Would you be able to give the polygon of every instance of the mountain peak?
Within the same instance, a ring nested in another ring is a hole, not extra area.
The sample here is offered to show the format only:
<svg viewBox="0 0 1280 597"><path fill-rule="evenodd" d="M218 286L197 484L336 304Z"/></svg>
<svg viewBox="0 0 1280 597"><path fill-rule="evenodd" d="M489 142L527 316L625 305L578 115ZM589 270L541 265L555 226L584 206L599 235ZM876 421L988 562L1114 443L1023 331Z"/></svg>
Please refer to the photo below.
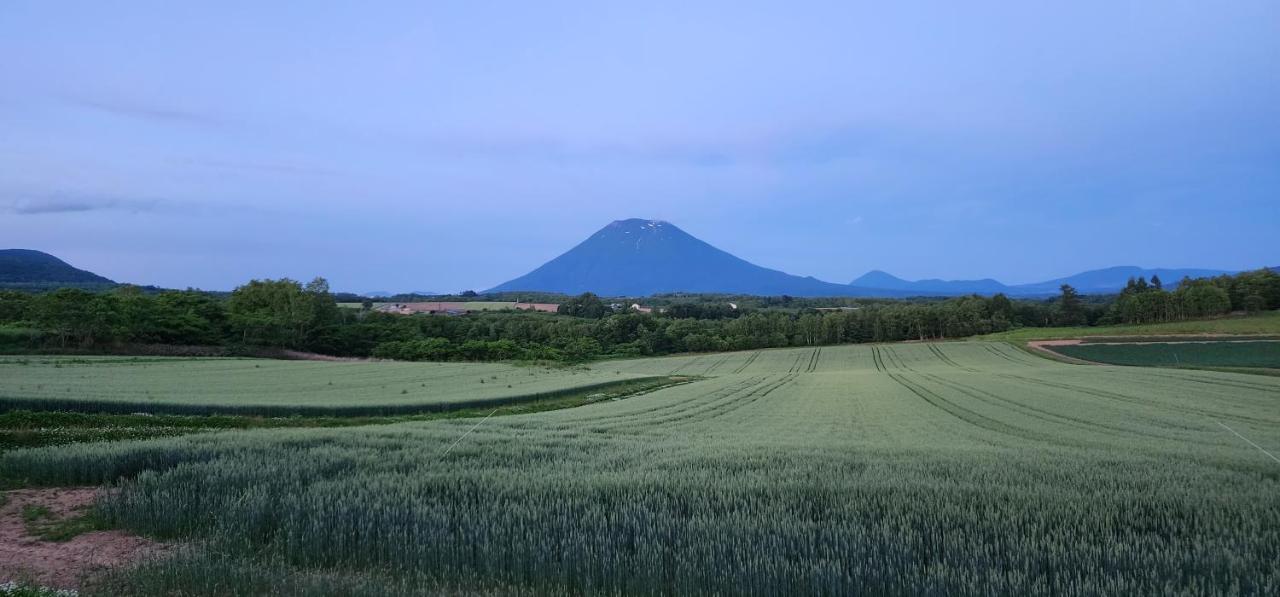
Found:
<svg viewBox="0 0 1280 597"><path fill-rule="evenodd" d="M883 287L878 285L887 283L900 284L906 281L882 270L871 270L853 281L850 285L869 287Z"/></svg>
<svg viewBox="0 0 1280 597"><path fill-rule="evenodd" d="M636 218L614 220L609 226L618 227L648 227L652 228L671 224L663 220Z"/></svg>
<svg viewBox="0 0 1280 597"><path fill-rule="evenodd" d="M572 249L525 275L497 286L489 291L546 291L576 294L587 291L606 296L642 296L672 292L708 292L765 295L822 296L846 296L856 293L855 289L814 279L791 275L752 264L719 249L662 220L632 218L612 222Z"/></svg>

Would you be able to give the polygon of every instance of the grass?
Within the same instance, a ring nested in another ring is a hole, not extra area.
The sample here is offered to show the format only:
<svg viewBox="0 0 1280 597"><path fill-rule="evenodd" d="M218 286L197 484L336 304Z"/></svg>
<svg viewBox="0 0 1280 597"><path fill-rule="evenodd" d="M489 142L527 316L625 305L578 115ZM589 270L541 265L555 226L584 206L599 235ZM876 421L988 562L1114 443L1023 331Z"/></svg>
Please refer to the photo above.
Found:
<svg viewBox="0 0 1280 597"><path fill-rule="evenodd" d="M58 517L45 505L24 505L21 515L27 534L44 541L63 542L85 533L112 528L91 508L81 513L65 517Z"/></svg>
<svg viewBox="0 0 1280 597"><path fill-rule="evenodd" d="M1093 336L1157 336L1180 335L1280 335L1280 310L1255 315L1239 316L1229 316L1217 319L1152 324L1085 327L1024 328L982 336L979 340L1022 342L1038 340L1082 338Z"/></svg>
<svg viewBox="0 0 1280 597"><path fill-rule="evenodd" d="M0 409L55 410L125 414L137 412L200 415L226 414L272 416L387 416L497 406L547 399L597 388L605 389L634 375L583 367L555 368L469 363L337 362L212 358L75 358L15 357L0 359Z"/></svg>
<svg viewBox="0 0 1280 597"><path fill-rule="evenodd" d="M125 414L14 410L0 413L0 452L15 449L84 442L133 440L175 436L214 431L246 429L348 427L488 416L505 416L576 407L603 400L617 400L693 381L693 377L673 376L629 377L602 385L579 388L549 397L489 407L461 408L437 412L388 416L305 416L271 417L235 415L213 415Z"/></svg>
<svg viewBox="0 0 1280 597"><path fill-rule="evenodd" d="M0 455L0 472L38 484L118 484L96 507L110 523L151 536L200 542L204 549L115 576L108 594L321 594L325 585L352 594L458 592L565 594L981 594L1271 595L1280 585L1280 466L1218 423L1274 452L1280 445L1280 379L1204 371L1068 365L1034 357L1005 343L955 343L830 347L702 355L599 363L595 368L612 375L704 377L623 400L600 399L577 408L490 419L417 421L354 428L256 429L138 441L64 445L16 451Z"/></svg>
<svg viewBox="0 0 1280 597"><path fill-rule="evenodd" d="M58 589L35 585L26 584L13 581L0 583L0 597L77 597L78 593L77 591L65 589Z"/></svg>

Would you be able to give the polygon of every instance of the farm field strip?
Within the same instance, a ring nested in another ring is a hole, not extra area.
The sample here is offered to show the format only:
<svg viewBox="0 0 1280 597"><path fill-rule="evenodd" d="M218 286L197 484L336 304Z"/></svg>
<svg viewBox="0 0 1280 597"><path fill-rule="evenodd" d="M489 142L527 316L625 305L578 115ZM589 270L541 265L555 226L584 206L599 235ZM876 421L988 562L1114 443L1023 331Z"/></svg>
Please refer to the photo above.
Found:
<svg viewBox="0 0 1280 597"><path fill-rule="evenodd" d="M366 408L431 404L468 404L497 401L616 382L645 376L605 370L575 369L549 369L492 364L452 364L371 362L367 363L208 359L136 363L117 366L87 365L53 360L51 364L0 364L0 402L34 409L44 402L89 408L97 404L142 410L167 408L179 413L186 409L226 407L231 410L250 410L259 406L266 412L286 412L291 408Z"/></svg>
<svg viewBox="0 0 1280 597"><path fill-rule="evenodd" d="M605 400L570 409L485 420L443 420L346 429L239 431L152 440L23 450L0 456L0 474L41 483L101 483L124 479L100 508L125 528L170 537L207 540L211 553L153 573L206 578L215 556L267 567L282 576L318 567L340 571L342 582L364 583L387 578L421 587L479 579L541 593L889 593L910 577L917 593L1065 594L1275 594L1280 578L1280 466L1214 422L1219 421L1274 454L1280 449L1280 379L1216 372L1066 364L1034 356L1006 344L953 343L832 346L603 362L557 380L632 379L678 371L704 376L687 383L617 401Z"/></svg>

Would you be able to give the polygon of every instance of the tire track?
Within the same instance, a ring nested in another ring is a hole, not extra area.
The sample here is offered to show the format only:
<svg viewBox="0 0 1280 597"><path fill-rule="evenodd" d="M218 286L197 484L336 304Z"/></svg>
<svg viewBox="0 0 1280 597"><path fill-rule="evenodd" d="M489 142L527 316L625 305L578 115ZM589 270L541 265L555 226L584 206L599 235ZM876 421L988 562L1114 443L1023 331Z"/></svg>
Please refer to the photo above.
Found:
<svg viewBox="0 0 1280 597"><path fill-rule="evenodd" d="M980 401L998 407L1017 411L1026 416L1051 423L1060 424L1091 431L1106 430L1114 432L1106 435L1122 437L1141 436L1168 441L1170 437L1122 427L1115 426L1060 414L1031 406L1010 398L1003 397L983 389L930 374L920 374L936 384L947 387Z"/></svg>
<svg viewBox="0 0 1280 597"><path fill-rule="evenodd" d="M1241 422L1271 424L1280 424L1280 421L1235 415L1219 412L1212 412L1204 409L1166 404L1151 400L1147 400L1121 394L1115 392L1071 384L1056 382L1010 374L998 374L1001 377L1018 380L1023 382L1077 392L1097 397L1121 401L1139 405L1150 408L1155 408L1208 418L1227 418Z"/></svg>
<svg viewBox="0 0 1280 597"><path fill-rule="evenodd" d="M978 373L981 371L960 365L943 353L943 352L940 348L933 344L929 344L928 347L932 353L933 353L945 363L951 366L968 372Z"/></svg>
<svg viewBox="0 0 1280 597"><path fill-rule="evenodd" d="M929 404L967 423L986 430L1013 436L1038 442L1046 442L1064 445L1074 445L1053 437L1034 433L987 416L963 407L951 401L915 382L908 381L907 376L901 374L889 373L889 377Z"/></svg>
<svg viewBox="0 0 1280 597"><path fill-rule="evenodd" d="M755 362L755 360L759 357L761 353L760 351L756 351L747 358L745 362L731 372L735 374L741 373L751 365Z"/></svg>

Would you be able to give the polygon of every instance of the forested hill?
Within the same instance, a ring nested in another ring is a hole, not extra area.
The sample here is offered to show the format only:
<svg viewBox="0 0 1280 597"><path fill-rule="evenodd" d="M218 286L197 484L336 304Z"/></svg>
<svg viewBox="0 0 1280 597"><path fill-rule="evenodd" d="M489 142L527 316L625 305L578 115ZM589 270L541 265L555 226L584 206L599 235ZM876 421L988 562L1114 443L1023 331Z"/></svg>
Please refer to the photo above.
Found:
<svg viewBox="0 0 1280 597"><path fill-rule="evenodd" d="M2 249L0 253L0 287L19 288L90 287L103 287L116 285L114 281L94 273L76 268L54 256L40 251L25 249Z"/></svg>

